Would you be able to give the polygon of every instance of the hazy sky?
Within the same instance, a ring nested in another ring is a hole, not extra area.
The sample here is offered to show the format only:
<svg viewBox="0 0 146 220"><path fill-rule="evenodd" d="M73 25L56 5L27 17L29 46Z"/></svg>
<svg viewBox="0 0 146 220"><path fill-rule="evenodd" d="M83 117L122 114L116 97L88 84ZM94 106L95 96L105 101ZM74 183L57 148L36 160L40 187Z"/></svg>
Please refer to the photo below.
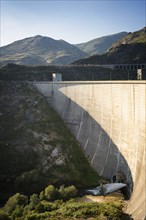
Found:
<svg viewBox="0 0 146 220"><path fill-rule="evenodd" d="M73 0L75 1L68 0L64 1L60 0L56 0L52 1L48 0L1 0L1 30L0 34L1 38L1 46L11 43L16 40L37 35L41 35L50 37L56 39L62 39L70 43L79 43L88 41L98 37L111 34L116 33L123 31L132 32L140 29L146 26L145 22L146 6L146 0L92 0Z"/></svg>

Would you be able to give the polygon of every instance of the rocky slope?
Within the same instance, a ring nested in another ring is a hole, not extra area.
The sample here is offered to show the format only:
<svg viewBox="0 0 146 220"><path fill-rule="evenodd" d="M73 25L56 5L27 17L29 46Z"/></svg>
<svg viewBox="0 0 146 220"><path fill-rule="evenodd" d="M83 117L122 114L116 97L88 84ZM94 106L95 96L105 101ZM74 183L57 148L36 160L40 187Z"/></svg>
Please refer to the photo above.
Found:
<svg viewBox="0 0 146 220"><path fill-rule="evenodd" d="M17 41L6 46L0 48L1 65L5 65L9 63L21 64L22 65L58 65L65 65L70 63L74 61L90 55L96 54L100 54L106 52L111 46L114 43L121 38L126 35L126 32L122 32L120 33L103 37L95 39L85 43L74 45L68 43L62 40L55 40L51 38L38 35L34 37L26 38L22 40Z"/></svg>
<svg viewBox="0 0 146 220"><path fill-rule="evenodd" d="M98 175L91 169L89 164L78 144L58 115L48 105L44 97L41 96L32 85L25 82L12 82L0 82L1 91L0 104L0 134L1 138L0 143L0 196L1 202L6 199L15 192L22 192L28 194L41 191L46 185L51 184L57 185L66 184L74 184L81 187L86 186L97 185Z"/></svg>
<svg viewBox="0 0 146 220"><path fill-rule="evenodd" d="M124 63L122 64L139 63L145 63L146 61L146 52L145 54L146 48L146 27L136 32L135 32L127 34L126 36L116 43L110 48L108 52L102 55L98 55L92 56L88 58L82 59L74 62L74 64L114 64L119 63L117 64Z"/></svg>
<svg viewBox="0 0 146 220"><path fill-rule="evenodd" d="M78 59L82 58L86 56L87 55L76 47L62 40L55 40L51 38L38 35L37 36L23 39L15 42L6 46L0 48L1 61L1 65L4 65L8 63L13 63L27 65L39 65L58 64L56 65L63 64L68 64Z"/></svg>
<svg viewBox="0 0 146 220"><path fill-rule="evenodd" d="M128 32L121 32L116 34L105 36L98 38L92 40L84 43L74 45L76 46L81 50L91 56L92 55L102 54L106 52L107 52L108 49L116 42L123 38L127 33Z"/></svg>

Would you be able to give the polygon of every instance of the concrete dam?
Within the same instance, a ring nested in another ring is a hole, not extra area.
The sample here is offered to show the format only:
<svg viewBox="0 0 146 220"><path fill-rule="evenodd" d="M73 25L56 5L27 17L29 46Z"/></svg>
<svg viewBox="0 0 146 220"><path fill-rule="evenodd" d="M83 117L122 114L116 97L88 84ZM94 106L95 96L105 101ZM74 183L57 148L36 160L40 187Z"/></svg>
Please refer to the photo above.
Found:
<svg viewBox="0 0 146 220"><path fill-rule="evenodd" d="M146 219L146 81L81 81L67 82L35 82L33 83L37 88L47 99L51 106L55 109L65 122L80 144L86 156L90 161L92 166L100 176L111 179L117 173L121 173L124 177L127 184L130 199L129 200L127 209L127 213L131 214L134 220L142 220Z"/></svg>

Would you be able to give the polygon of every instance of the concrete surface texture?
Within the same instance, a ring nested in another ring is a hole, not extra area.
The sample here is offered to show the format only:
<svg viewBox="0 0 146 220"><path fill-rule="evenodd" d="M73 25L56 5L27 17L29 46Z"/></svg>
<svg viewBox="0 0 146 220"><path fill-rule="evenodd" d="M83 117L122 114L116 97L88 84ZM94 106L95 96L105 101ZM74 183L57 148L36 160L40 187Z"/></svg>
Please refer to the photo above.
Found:
<svg viewBox="0 0 146 220"><path fill-rule="evenodd" d="M34 83L40 92L48 98L48 101L52 107L56 110L66 123L79 142L94 169L102 176L111 179L116 172L121 174L127 184L129 195L129 203L126 211L136 220L144 220L146 216L146 81L97 81L86 82L60 82L56 83L46 82L36 82Z"/></svg>

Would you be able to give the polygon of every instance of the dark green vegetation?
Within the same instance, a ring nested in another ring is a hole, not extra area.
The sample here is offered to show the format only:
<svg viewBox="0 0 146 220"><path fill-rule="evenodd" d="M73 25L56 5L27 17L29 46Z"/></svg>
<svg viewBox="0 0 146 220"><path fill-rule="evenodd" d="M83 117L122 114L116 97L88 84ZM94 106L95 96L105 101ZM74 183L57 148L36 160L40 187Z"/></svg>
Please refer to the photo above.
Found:
<svg viewBox="0 0 146 220"><path fill-rule="evenodd" d="M130 219L128 215L124 214L122 209L124 202L120 199L113 201L104 203L88 202L81 202L80 199L74 199L77 195L78 191L74 185L66 187L62 186L59 189L54 187L53 185L49 185L39 194L34 194L29 197L21 194L17 193L9 198L4 207L0 209L0 220L45 220L49 219L54 220L65 220L78 219L82 220L87 219L97 220L126 220Z"/></svg>
<svg viewBox="0 0 146 220"><path fill-rule="evenodd" d="M6 46L0 48L1 60L1 65L5 65L8 63L14 63L24 65L46 65L51 64L55 65L64 64L68 64L76 60L86 56L87 55L76 47L62 40L55 40L51 38L38 35L39 36L32 37L17 41L13 43Z"/></svg>
<svg viewBox="0 0 146 220"><path fill-rule="evenodd" d="M0 102L0 132L1 136L0 145L0 196L1 202L6 200L11 195L17 192L29 194L41 192L40 191L49 184L53 184L56 186L63 184L67 185L74 184L78 187L97 186L98 175L92 170L79 145L66 126L54 110L50 108L44 97L38 93L34 87L29 83L23 82L14 82L10 81L6 82L1 81L0 84L1 91Z"/></svg>
<svg viewBox="0 0 146 220"><path fill-rule="evenodd" d="M99 80L122 80L133 79L137 79L137 75L136 70L131 71L125 70L108 69L95 66L88 65L88 66L81 65L55 66L43 66L33 67L23 66L12 64L8 64L7 66L0 68L0 80L9 81L9 80L13 80L17 81L24 80L35 81L33 80L40 81L52 81L52 73L61 73L62 75L63 81L83 81L90 80L88 81Z"/></svg>
<svg viewBox="0 0 146 220"><path fill-rule="evenodd" d="M88 54L88 56L94 55L101 54L105 53L114 43L118 41L122 38L128 33L126 32L122 32L115 34L101 37L99 38L94 39L85 43L78 44L74 45L77 46L79 49Z"/></svg>
<svg viewBox="0 0 146 220"><path fill-rule="evenodd" d="M108 52L102 55L97 55L82 59L74 62L74 64L116 64L121 64L144 63L146 62L146 27L138 31L131 33L128 34L110 48Z"/></svg>

